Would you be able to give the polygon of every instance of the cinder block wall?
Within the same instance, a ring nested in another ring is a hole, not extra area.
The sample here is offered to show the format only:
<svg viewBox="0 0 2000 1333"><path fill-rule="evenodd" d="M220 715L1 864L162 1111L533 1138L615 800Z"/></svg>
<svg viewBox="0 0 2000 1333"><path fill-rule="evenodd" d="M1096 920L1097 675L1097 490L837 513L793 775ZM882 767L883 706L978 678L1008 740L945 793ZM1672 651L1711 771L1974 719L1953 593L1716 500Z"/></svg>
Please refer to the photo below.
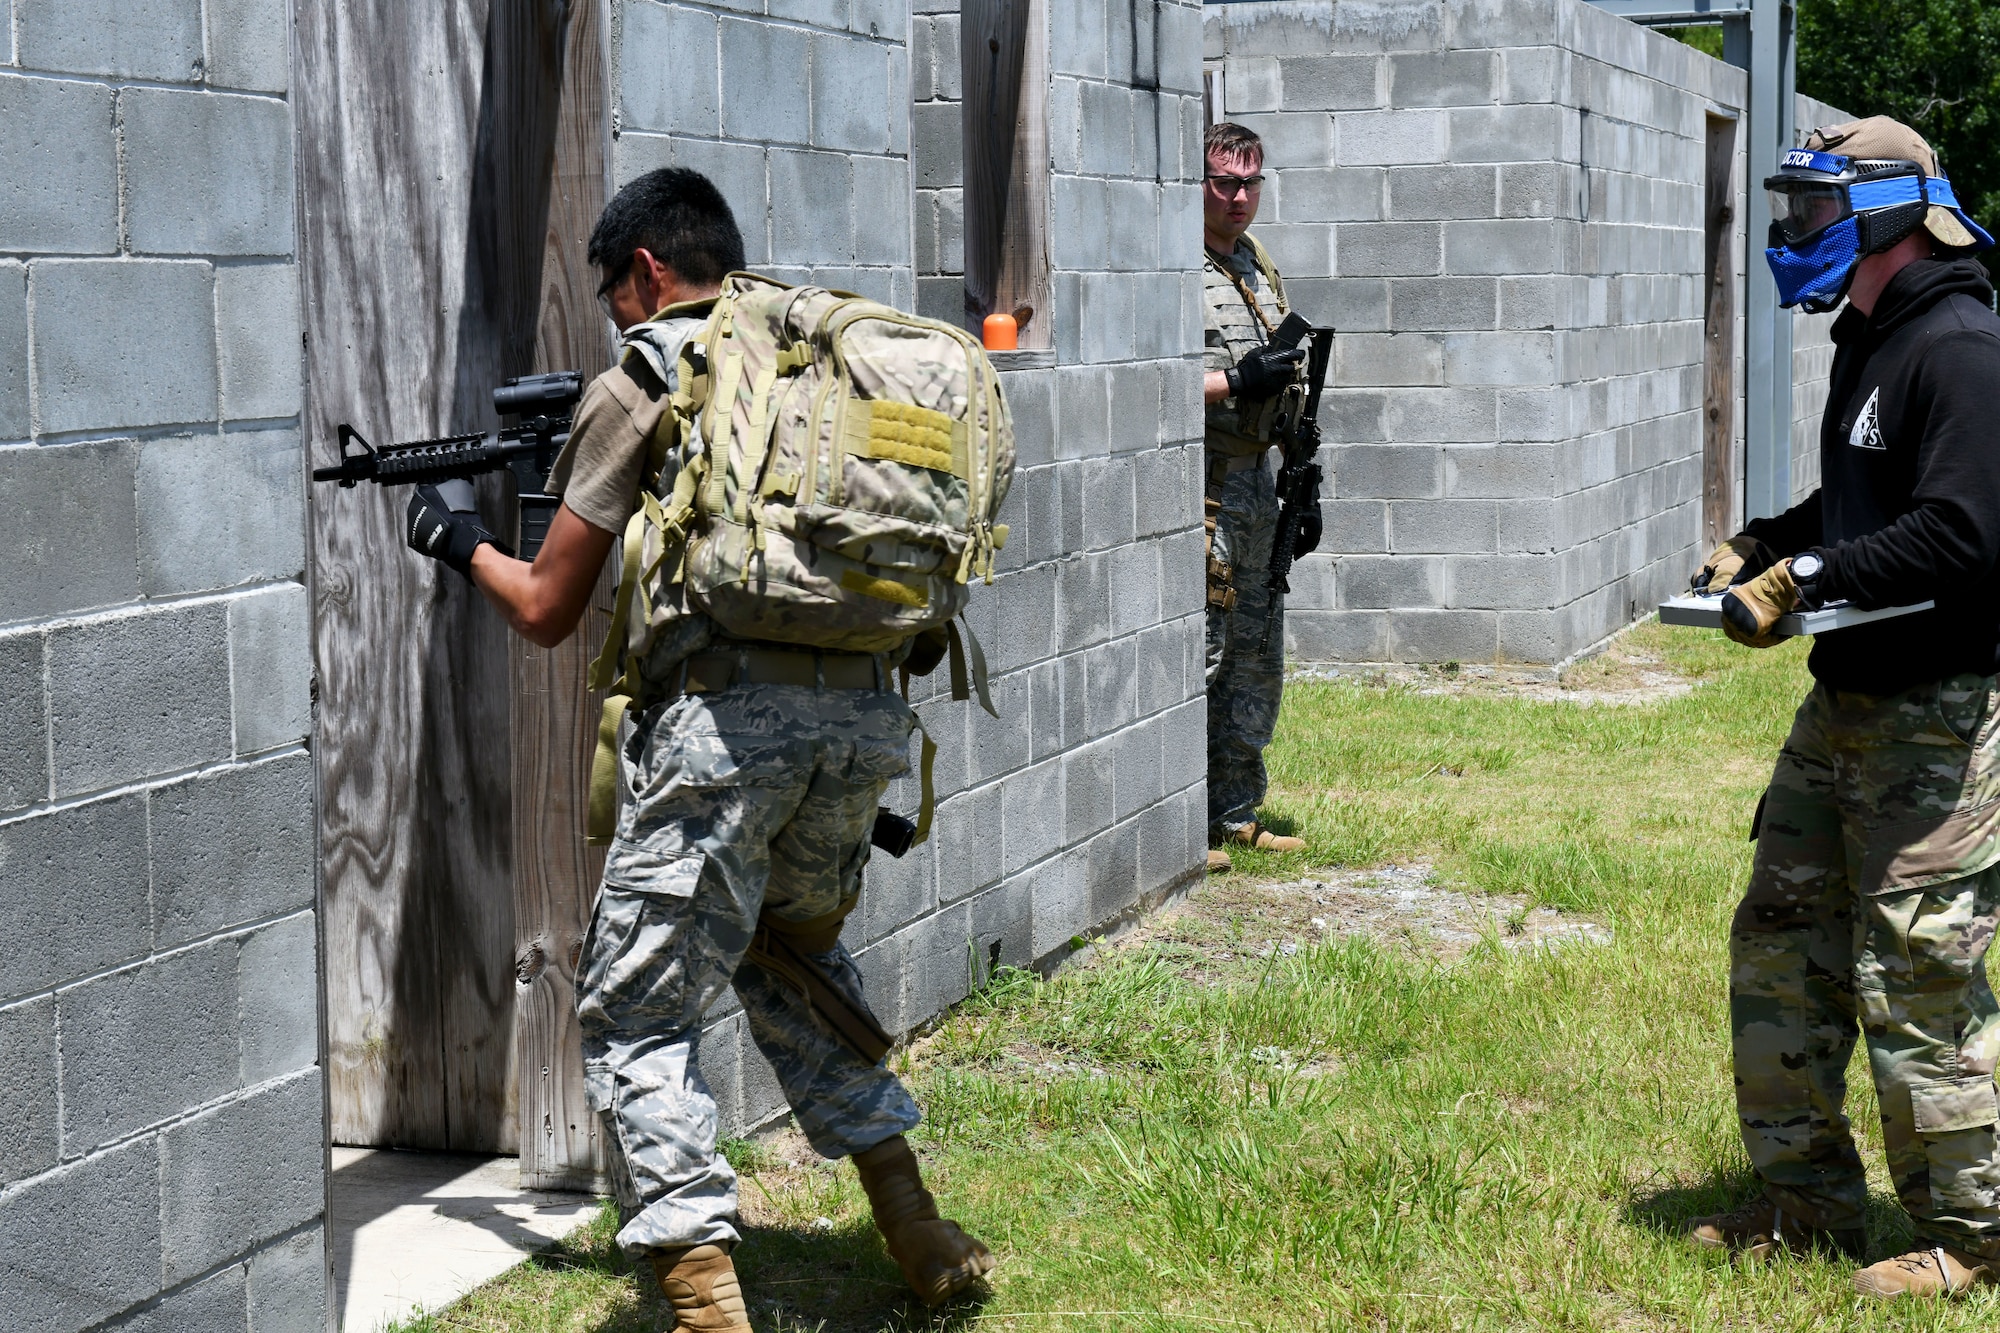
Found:
<svg viewBox="0 0 2000 1333"><path fill-rule="evenodd" d="M899 861L877 853L846 939L859 955L870 999L890 1029L906 1033L961 998L997 964L1027 966L1062 956L1072 939L1197 875L1205 844L1197 462L1200 429L1193 171L1200 137L1198 7L1177 2L1159 5L1157 69L1135 70L1131 6L1118 0L1058 0L1051 12L1055 352L1017 355L1004 371L1021 457L1003 519L1013 528L994 586L975 588L969 619L985 648L999 720L949 698L944 675L913 683L912 700L938 745L936 826L930 842ZM874 3L779 6L765 17L707 6L620 0L616 164L619 181L666 161L713 173L752 234L752 262L779 277L829 283L955 320L962 309L957 211L960 162L955 4ZM781 1095L736 1012L721 1010L706 1035L701 1060L733 1131L764 1124L784 1111ZM913 815L920 799L914 776L892 787L889 803Z"/></svg>
<svg viewBox="0 0 2000 1333"><path fill-rule="evenodd" d="M1329 459L1328 553L1304 563L1293 585L1290 650L1304 660L1560 661L1604 637L1682 580L1698 531L1705 110L1743 105L1744 74L1575 0L1412 0L1378 5L1233 4L1208 10L1206 56L1224 71L1228 114L1265 134L1271 152L1259 231L1289 278L1298 306L1342 328L1325 420Z"/></svg>
<svg viewBox="0 0 2000 1333"><path fill-rule="evenodd" d="M15 1333L99 1328L300 1331L324 1328L323 1116L315 942L313 769L304 748L311 712L299 427L301 331L295 281L288 5L282 0L165 0L110 12L77 0L13 0L0 64L0 500L14 533L0 595L0 1035L0 1321Z"/></svg>

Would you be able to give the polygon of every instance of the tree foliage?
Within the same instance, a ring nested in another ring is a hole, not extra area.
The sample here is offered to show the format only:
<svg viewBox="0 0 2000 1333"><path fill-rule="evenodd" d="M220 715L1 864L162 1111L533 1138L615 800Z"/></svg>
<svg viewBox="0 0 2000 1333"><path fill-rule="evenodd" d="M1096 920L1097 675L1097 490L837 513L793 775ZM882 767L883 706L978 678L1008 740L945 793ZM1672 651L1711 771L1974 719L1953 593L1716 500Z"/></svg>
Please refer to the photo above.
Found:
<svg viewBox="0 0 2000 1333"><path fill-rule="evenodd" d="M1931 143L1967 212L1990 229L2000 218L2000 0L1799 0L1797 23L1797 85L1800 92L1858 116L1885 114L1913 127Z"/></svg>

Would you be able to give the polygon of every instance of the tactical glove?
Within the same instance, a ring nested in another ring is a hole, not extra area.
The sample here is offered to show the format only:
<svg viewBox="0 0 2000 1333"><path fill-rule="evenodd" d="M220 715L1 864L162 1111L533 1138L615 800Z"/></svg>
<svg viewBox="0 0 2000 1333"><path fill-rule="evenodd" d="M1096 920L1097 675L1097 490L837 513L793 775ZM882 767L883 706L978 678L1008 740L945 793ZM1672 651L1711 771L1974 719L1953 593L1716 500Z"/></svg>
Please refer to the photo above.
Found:
<svg viewBox="0 0 2000 1333"><path fill-rule="evenodd" d="M1266 344L1251 350L1234 366L1224 371L1230 396L1240 401L1266 399L1280 392L1297 378L1296 367L1305 358L1306 352L1300 348L1284 348Z"/></svg>
<svg viewBox="0 0 2000 1333"><path fill-rule="evenodd" d="M406 539L409 546L420 554L437 559L470 580L470 566L474 552L482 543L490 543L510 557L513 550L483 525L476 508L470 482L449 481L439 485L417 485L407 509Z"/></svg>
<svg viewBox="0 0 2000 1333"><path fill-rule="evenodd" d="M1691 588L1698 593L1719 594L1740 580L1753 577L1771 567L1776 560L1768 547L1755 537L1739 533L1721 544L1709 555L1703 567L1691 580Z"/></svg>
<svg viewBox="0 0 2000 1333"><path fill-rule="evenodd" d="M1774 632L1779 618L1798 609L1800 602L1798 590L1791 573L1789 560L1783 560L1746 582L1733 586L1723 595L1721 608L1724 631L1730 639L1750 647L1765 648L1775 646L1789 636Z"/></svg>

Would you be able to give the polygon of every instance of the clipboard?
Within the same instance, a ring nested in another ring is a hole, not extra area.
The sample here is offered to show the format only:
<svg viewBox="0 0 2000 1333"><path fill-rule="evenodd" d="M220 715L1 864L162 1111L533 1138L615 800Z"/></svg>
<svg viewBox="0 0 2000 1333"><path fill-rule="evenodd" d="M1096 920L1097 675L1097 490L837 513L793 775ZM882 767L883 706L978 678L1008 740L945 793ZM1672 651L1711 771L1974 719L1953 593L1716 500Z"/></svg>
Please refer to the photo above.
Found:
<svg viewBox="0 0 2000 1333"><path fill-rule="evenodd" d="M1907 615L1934 608L1936 602L1929 600L1916 604L1863 610L1848 602L1831 603L1817 610L1795 612L1779 618L1775 627L1778 633L1791 636L1820 634ZM1722 628L1721 595L1687 594L1662 602L1657 610L1662 624L1717 629Z"/></svg>

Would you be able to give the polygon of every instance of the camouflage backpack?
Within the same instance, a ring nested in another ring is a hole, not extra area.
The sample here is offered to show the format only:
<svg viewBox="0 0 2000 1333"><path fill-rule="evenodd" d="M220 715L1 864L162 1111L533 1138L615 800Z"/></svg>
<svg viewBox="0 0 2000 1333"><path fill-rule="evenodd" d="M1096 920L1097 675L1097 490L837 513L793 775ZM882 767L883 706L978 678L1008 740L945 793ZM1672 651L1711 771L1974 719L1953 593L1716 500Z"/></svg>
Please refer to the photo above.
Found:
<svg viewBox="0 0 2000 1333"><path fill-rule="evenodd" d="M959 614L974 574L991 581L993 557L1008 532L993 519L1010 486L1015 457L1011 422L995 372L977 339L958 328L855 296L739 273L730 275L697 332L684 323L690 309L680 306L628 334L627 346L655 361L673 355L672 398L655 438L641 505L628 526L613 622L591 684L610 689L593 788L593 834L600 832L599 785L609 794L616 720L645 689L646 661L702 613L725 635L853 652L884 652L924 632L945 631L952 649L954 694L965 696ZM987 707L982 655L967 631L976 688Z"/></svg>

